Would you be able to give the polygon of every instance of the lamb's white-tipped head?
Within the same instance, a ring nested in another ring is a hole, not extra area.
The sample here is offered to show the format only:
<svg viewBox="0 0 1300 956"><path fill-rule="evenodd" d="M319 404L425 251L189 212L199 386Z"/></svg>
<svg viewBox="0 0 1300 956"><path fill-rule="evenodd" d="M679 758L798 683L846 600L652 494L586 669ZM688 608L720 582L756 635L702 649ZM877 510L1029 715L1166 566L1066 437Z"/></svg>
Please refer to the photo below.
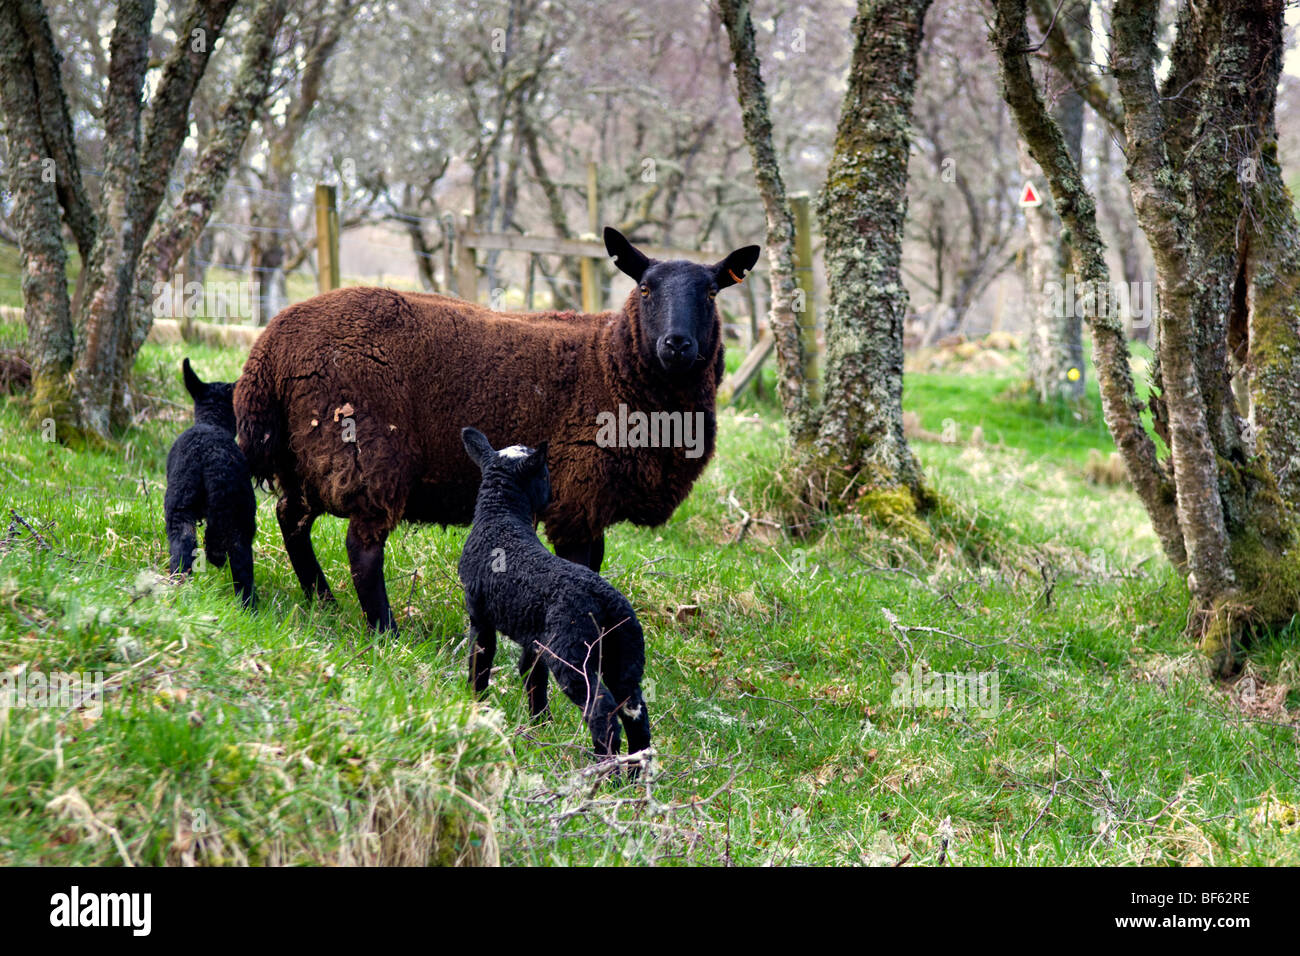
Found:
<svg viewBox="0 0 1300 956"><path fill-rule="evenodd" d="M535 521L552 501L547 461L548 441L542 441L535 449L517 444L498 450L493 449L485 435L472 427L464 427L461 433L466 452L479 466L485 477L479 493L480 499L494 487L498 495L503 487L513 485L526 493L532 516Z"/></svg>

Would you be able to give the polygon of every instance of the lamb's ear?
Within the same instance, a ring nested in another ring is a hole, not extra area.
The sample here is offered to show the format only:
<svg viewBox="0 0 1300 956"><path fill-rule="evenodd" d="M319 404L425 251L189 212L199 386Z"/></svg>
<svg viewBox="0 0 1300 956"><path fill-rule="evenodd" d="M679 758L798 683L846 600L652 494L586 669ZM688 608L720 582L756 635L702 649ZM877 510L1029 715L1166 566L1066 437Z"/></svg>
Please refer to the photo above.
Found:
<svg viewBox="0 0 1300 956"><path fill-rule="evenodd" d="M762 249L756 245L750 245L734 251L714 266L715 280L717 286L720 290L739 283L744 279L746 273L755 267Z"/></svg>
<svg viewBox="0 0 1300 956"><path fill-rule="evenodd" d="M206 393L206 384L200 380L192 368L187 356L183 361L183 377L186 388L190 395L197 401L204 397Z"/></svg>
<svg viewBox="0 0 1300 956"><path fill-rule="evenodd" d="M608 254L614 258L616 267L639 283L650 263L650 259L638 250L617 230L607 226L604 230L604 240Z"/></svg>
<svg viewBox="0 0 1300 956"><path fill-rule="evenodd" d="M468 454L481 468L485 468L496 454L485 435L473 427L464 427L462 431L462 441Z"/></svg>
<svg viewBox="0 0 1300 956"><path fill-rule="evenodd" d="M543 441L535 448L533 453L530 457L529 464L530 469L538 470L547 463L549 441Z"/></svg>

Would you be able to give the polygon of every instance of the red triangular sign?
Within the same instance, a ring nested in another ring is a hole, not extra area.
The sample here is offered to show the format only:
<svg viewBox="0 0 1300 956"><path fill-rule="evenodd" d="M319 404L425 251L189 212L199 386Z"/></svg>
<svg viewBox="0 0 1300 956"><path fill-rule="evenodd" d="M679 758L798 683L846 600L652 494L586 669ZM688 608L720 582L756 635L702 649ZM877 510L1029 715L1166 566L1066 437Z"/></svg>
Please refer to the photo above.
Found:
<svg viewBox="0 0 1300 956"><path fill-rule="evenodd" d="M1019 205L1023 207L1035 207L1042 204L1042 199L1037 192L1032 182L1026 182L1019 201Z"/></svg>

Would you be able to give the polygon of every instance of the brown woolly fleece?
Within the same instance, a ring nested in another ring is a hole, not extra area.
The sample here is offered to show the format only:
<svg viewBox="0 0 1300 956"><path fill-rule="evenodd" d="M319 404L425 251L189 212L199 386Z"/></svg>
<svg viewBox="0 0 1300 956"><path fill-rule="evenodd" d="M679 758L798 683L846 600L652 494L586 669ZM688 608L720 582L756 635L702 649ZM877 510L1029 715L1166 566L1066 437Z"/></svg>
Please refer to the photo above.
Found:
<svg viewBox="0 0 1300 956"><path fill-rule="evenodd" d="M634 290L622 310L599 313L500 313L456 298L376 288L344 288L283 309L253 346L234 396L240 443L255 477L276 480L284 497L278 509L291 558L306 591L329 596L323 578L299 567L291 534L308 532L317 513L353 518L348 549L379 547L400 520L470 524L481 472L463 451L461 428L476 427L496 446L549 444L554 501L543 517L547 534L557 551L590 543L617 521L656 526L672 516L713 454L716 433L715 392L724 370L722 337L715 307L711 351L701 356L699 371L676 377L664 373L638 322L639 295ZM601 448L596 443L598 413L617 413L621 403L630 410L704 413L703 455L689 459L682 448ZM355 428L355 442L344 441L349 427Z"/></svg>

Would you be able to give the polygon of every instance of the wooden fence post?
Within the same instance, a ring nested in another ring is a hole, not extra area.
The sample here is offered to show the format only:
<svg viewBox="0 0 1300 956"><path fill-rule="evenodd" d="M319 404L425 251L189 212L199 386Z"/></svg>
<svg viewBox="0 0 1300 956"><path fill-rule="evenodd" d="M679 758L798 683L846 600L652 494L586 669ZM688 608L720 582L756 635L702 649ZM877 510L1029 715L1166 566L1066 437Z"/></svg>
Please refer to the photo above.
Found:
<svg viewBox="0 0 1300 956"><path fill-rule="evenodd" d="M473 232L471 216L466 212L458 226L455 237L456 277L456 292L459 297L474 302L478 302L478 273L474 248L469 244Z"/></svg>
<svg viewBox="0 0 1300 956"><path fill-rule="evenodd" d="M807 193L792 194L789 199L795 223L795 260L796 282L803 295L802 309L796 304L803 357L803 380L808 401L815 406L820 400L820 359L818 351L814 292L815 288L812 247L811 199Z"/></svg>
<svg viewBox="0 0 1300 956"><path fill-rule="evenodd" d="M600 272L597 259L583 258L580 262L580 271L583 311L589 313L600 312L603 303L599 281ZM589 161L587 165L587 194L589 239L596 240L599 227L598 182L597 167L594 162Z"/></svg>
<svg viewBox="0 0 1300 956"><path fill-rule="evenodd" d="M442 272L442 291L447 294L455 294L456 286L456 281L453 271L453 250L455 243L455 228L454 217L448 212L441 217L439 224L443 237L441 252Z"/></svg>
<svg viewBox="0 0 1300 956"><path fill-rule="evenodd" d="M315 191L315 209L318 275L318 292L324 292L339 288L340 284L339 239L339 223L337 205L337 188L331 185L317 184Z"/></svg>

